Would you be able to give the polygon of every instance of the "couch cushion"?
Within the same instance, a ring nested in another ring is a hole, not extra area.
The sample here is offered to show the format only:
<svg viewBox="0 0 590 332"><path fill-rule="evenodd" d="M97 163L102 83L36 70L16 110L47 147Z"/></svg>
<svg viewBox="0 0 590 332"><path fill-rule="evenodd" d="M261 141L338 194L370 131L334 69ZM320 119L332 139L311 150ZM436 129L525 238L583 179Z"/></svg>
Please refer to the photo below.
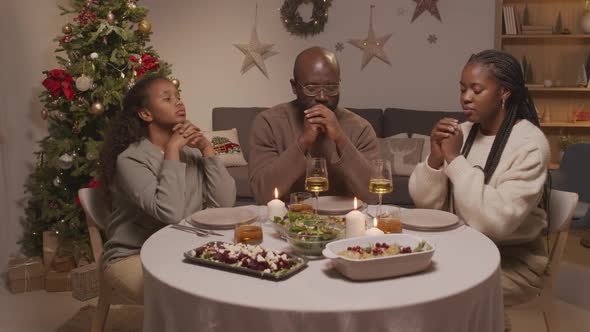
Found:
<svg viewBox="0 0 590 332"><path fill-rule="evenodd" d="M373 127L376 133L377 137L383 137L383 111L380 109L368 108L370 109L352 108L345 108L362 117L370 123Z"/></svg>
<svg viewBox="0 0 590 332"><path fill-rule="evenodd" d="M401 133L416 133L426 135L430 135L433 127L436 122L445 117L452 117L457 119L461 122L466 121L464 114L460 112L420 111L394 108L389 108L384 111L383 137L386 137Z"/></svg>
<svg viewBox="0 0 590 332"><path fill-rule="evenodd" d="M227 167L229 174L234 178L237 192L236 193L237 198L242 197L249 198L254 196L250 188L249 180L248 175L248 166L239 166L237 167Z"/></svg>
<svg viewBox="0 0 590 332"><path fill-rule="evenodd" d="M219 107L212 110L212 130L223 130L236 128L238 132L238 137L245 159L248 161L250 129L256 115L267 108L255 107Z"/></svg>
<svg viewBox="0 0 590 332"><path fill-rule="evenodd" d="M386 138L378 138L378 144L380 152L382 158L390 161L392 174L397 175L409 176L413 171L416 166L422 159L422 151L424 143L424 140L417 138L406 138L388 137Z"/></svg>
<svg viewBox="0 0 590 332"><path fill-rule="evenodd" d="M213 145L216 155L221 159L226 167L247 166L247 163L243 155L241 146L239 142L237 130L233 128L229 130L209 131L202 133Z"/></svg>

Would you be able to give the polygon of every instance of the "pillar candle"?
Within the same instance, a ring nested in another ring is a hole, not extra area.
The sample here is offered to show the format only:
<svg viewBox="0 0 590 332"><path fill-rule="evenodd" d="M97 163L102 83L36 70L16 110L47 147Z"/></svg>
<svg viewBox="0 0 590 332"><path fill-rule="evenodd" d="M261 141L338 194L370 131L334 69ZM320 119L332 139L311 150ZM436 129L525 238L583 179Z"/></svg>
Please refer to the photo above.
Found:
<svg viewBox="0 0 590 332"><path fill-rule="evenodd" d="M267 203L267 207L268 215L269 219L273 220L275 216L277 216L281 218L286 214L287 210L285 204L285 203L278 199L278 190L279 189L275 188L275 199L274 199Z"/></svg>
<svg viewBox="0 0 590 332"><path fill-rule="evenodd" d="M354 210L350 211L345 217L346 223L346 238L356 237L364 235L365 231L365 216L361 212L357 210L357 199L355 196L354 201Z"/></svg>

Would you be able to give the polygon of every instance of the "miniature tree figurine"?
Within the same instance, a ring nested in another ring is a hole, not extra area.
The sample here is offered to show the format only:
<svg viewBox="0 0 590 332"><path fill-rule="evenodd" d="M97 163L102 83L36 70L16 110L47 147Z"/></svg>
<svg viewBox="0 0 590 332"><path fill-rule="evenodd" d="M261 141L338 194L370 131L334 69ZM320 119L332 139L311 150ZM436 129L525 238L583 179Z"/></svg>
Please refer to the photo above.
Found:
<svg viewBox="0 0 590 332"><path fill-rule="evenodd" d="M558 15L555 26L555 33L563 33L564 29L563 27L563 23L561 11L558 14Z"/></svg>
<svg viewBox="0 0 590 332"><path fill-rule="evenodd" d="M524 11L523 9L522 24L523 26L530 25L530 18L529 13L528 4L525 4Z"/></svg>

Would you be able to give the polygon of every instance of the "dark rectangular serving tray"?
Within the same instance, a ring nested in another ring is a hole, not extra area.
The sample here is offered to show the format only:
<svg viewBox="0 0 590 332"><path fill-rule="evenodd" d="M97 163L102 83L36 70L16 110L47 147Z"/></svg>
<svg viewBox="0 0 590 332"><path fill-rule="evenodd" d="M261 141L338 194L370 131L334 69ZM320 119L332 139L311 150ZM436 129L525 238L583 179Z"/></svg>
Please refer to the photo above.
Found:
<svg viewBox="0 0 590 332"><path fill-rule="evenodd" d="M186 261L191 263L219 269L231 272L238 273L269 280L276 281L282 281L287 279L306 268L307 266L307 259L293 254L285 253L288 257L296 260L298 265L285 272L279 274L267 273L237 266L230 265L223 263L192 256L188 250L184 255ZM203 245L205 246L219 241L213 241ZM195 250L201 247L193 249Z"/></svg>

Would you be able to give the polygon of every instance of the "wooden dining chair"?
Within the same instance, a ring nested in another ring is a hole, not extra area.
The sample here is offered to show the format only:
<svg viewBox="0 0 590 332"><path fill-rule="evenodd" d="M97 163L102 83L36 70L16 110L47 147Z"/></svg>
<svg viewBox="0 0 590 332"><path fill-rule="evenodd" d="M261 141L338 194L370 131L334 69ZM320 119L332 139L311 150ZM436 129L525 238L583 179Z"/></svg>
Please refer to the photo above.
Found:
<svg viewBox="0 0 590 332"><path fill-rule="evenodd" d="M554 237L553 243L549 248L549 264L548 275L545 280L544 287L540 294L531 301L511 307L509 311L509 316L524 315L531 317L531 312L540 313L543 318L545 327L547 331L557 331L551 328L553 306L553 287L558 277L560 269L561 261L565 247L572 218L575 209L578 201L578 194L569 192L552 189L550 192L549 213L550 224L548 229L550 234ZM514 332L519 332L515 329Z"/></svg>
<svg viewBox="0 0 590 332"><path fill-rule="evenodd" d="M108 211L100 188L83 188L78 191L80 202L86 216L86 220L93 254L97 264L97 271L99 279L99 295L96 314L93 318L91 328L91 332L102 332L104 328L111 304L131 304L116 296L115 290L104 277L102 264L103 244L100 231L104 229L108 215Z"/></svg>

